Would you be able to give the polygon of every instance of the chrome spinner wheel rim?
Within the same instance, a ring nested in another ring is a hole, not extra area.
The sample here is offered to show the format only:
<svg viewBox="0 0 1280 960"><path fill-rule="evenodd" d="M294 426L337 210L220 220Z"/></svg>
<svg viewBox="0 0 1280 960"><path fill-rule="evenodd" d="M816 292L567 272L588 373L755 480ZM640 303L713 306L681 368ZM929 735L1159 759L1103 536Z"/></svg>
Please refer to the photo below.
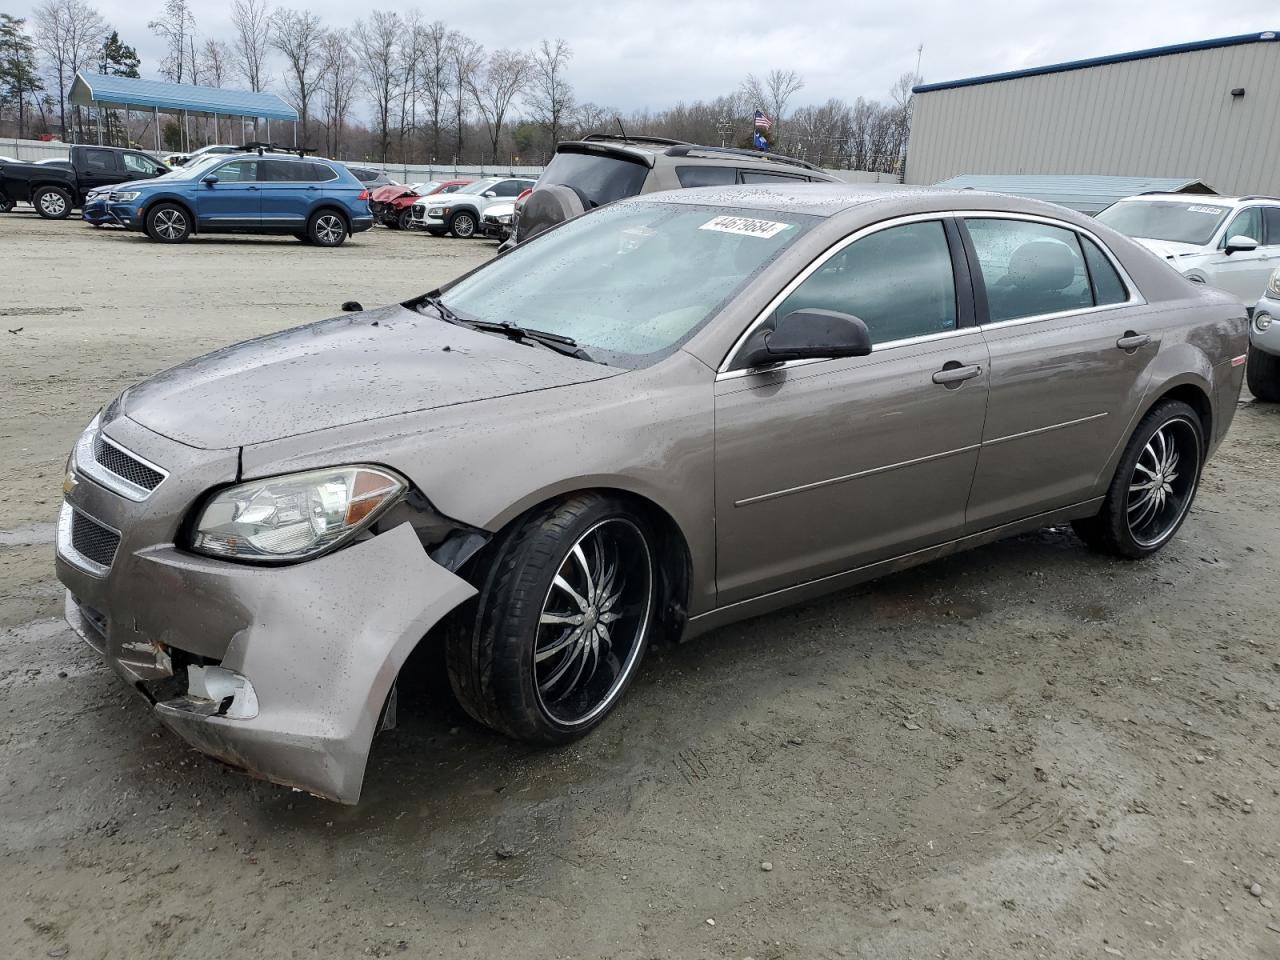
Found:
<svg viewBox="0 0 1280 960"><path fill-rule="evenodd" d="M157 233L166 240L173 240L179 238L184 232L186 228L185 216L178 210L161 210L155 215L154 226Z"/></svg>
<svg viewBox="0 0 1280 960"><path fill-rule="evenodd" d="M343 236L344 228L340 219L333 215L323 215L317 220L316 227L317 236L322 244L334 244Z"/></svg>
<svg viewBox="0 0 1280 960"><path fill-rule="evenodd" d="M1176 417L1163 424L1148 441L1139 455L1130 480L1126 504L1128 528L1135 541L1144 548L1157 545L1172 535L1189 508L1198 480L1201 453L1198 435L1193 425L1183 417Z"/></svg>
<svg viewBox="0 0 1280 960"><path fill-rule="evenodd" d="M625 684L642 649L653 606L654 574L648 543L639 528L628 519L614 518L598 522L577 540L560 565L545 598L533 646L533 675L539 703L547 716L560 725L573 727L588 723L609 708Z"/></svg>

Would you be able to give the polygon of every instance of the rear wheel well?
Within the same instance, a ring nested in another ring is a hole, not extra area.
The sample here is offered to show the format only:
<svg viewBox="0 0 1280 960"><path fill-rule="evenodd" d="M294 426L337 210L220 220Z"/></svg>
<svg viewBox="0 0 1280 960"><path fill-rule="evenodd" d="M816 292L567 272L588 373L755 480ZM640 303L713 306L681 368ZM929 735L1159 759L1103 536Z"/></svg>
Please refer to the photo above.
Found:
<svg viewBox="0 0 1280 960"><path fill-rule="evenodd" d="M1206 445L1212 446L1212 436L1213 418L1212 405L1208 396L1201 388L1194 384L1186 383L1174 387L1164 392L1149 406L1148 410L1154 407L1157 403L1168 399L1177 400L1185 403L1198 413Z"/></svg>
<svg viewBox="0 0 1280 960"><path fill-rule="evenodd" d="M313 209L308 217L308 224L316 217L325 212L335 213L343 219L348 235L351 231L351 220L346 211L339 206L329 203L324 203Z"/></svg>

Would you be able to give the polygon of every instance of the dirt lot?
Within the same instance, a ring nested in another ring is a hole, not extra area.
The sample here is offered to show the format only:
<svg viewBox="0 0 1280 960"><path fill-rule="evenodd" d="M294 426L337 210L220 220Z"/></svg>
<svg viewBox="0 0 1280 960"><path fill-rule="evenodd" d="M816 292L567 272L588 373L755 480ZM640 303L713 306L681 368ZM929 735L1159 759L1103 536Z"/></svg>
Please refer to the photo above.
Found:
<svg viewBox="0 0 1280 960"><path fill-rule="evenodd" d="M1280 511L1280 408L1244 402L1182 534L1156 560L1134 565L1091 556L1068 530L1050 530L937 563L825 601L735 626L680 647L655 650L616 716L583 743L554 752L512 745L468 723L429 674L401 699L400 728L376 742L362 804L348 809L248 779L184 748L62 623L51 555L64 456L94 410L131 381L213 346L331 314L348 298L371 305L415 294L489 256L493 246L377 231L330 252L288 241L211 238L173 249L23 213L0 218L0 712L0 921L6 958L443 957L901 958L1280 957L1280 711Z"/></svg>

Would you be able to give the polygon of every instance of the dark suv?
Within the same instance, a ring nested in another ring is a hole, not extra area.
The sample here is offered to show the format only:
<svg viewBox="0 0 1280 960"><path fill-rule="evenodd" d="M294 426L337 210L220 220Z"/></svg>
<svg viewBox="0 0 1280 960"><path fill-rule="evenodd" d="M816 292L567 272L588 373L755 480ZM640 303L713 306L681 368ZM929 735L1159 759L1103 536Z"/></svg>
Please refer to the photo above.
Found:
<svg viewBox="0 0 1280 960"><path fill-rule="evenodd" d="M517 204L513 234L514 242L520 242L577 215L619 199L660 190L723 185L800 182L840 182L814 165L788 157L746 149L706 146L658 137L593 134L581 140L558 143L554 157L523 204Z"/></svg>

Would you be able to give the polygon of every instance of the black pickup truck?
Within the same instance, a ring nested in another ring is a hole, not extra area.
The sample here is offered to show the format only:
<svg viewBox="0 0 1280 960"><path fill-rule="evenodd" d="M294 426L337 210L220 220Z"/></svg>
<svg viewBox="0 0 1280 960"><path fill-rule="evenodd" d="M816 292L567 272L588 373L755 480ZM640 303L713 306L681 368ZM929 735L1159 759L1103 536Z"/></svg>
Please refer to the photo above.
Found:
<svg viewBox="0 0 1280 960"><path fill-rule="evenodd" d="M40 216L49 219L64 219L76 208L82 205L87 194L93 189L133 180L149 179L168 172L169 168L140 151L96 146L72 145L69 151L69 160L64 162L22 163L0 162L0 210L8 211L18 202L27 202L33 205Z"/></svg>

